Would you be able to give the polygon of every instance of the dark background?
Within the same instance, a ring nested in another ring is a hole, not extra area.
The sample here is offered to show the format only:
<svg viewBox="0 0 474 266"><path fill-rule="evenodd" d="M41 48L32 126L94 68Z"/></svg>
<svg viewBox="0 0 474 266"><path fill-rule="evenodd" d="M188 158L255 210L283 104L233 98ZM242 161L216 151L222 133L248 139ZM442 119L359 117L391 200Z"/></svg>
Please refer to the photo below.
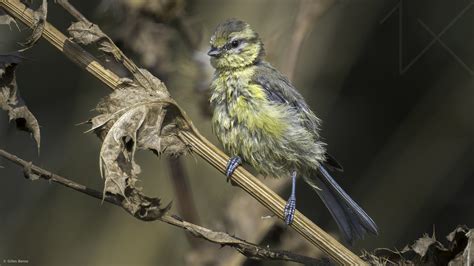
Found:
<svg viewBox="0 0 474 266"><path fill-rule="evenodd" d="M324 122L322 133L330 151L344 166L346 172L337 175L338 181L373 218L381 229L378 237L369 237L352 247L355 252L383 247L400 249L423 235L435 233L440 242L458 224L474 225L474 214L472 210L474 179L474 115L472 109L474 102L474 37L471 32L474 19L474 3L465 0L445 1L401 1L356 0L337 2L319 18L313 21L308 36L302 43L293 80L312 108ZM191 248L182 230L161 223L144 223L133 218L120 209L59 186L43 181L30 181L23 178L21 169L4 160L0 161L0 209L0 266L3 259L26 259L33 265L183 265ZM17 69L17 81L23 97L41 125L41 154L37 154L33 140L9 123L6 113L0 111L0 147L49 170L95 188L102 189L98 166L100 142L93 134L82 134L88 127L75 125L95 115L91 111L101 97L109 93L109 89L74 64L43 39L24 55L28 58ZM283 68L299 5L299 1L227 1L195 0L186 2L186 12L202 37L197 50L207 51L209 38L216 24L228 17L245 19L259 32L268 51L268 60L278 68ZM226 231L219 218L239 189L226 183L224 177L197 156L187 156L185 165L193 192L192 196L203 225L218 230ZM168 65L156 68L154 73L165 80L172 95L187 112L204 135L217 144L211 131L209 117L205 115L192 83L207 82L211 73L190 76L181 57L189 57L189 51L176 40L177 44L169 48L173 56ZM160 196L166 202L177 199L172 186L167 162L143 151L138 157L143 169L141 179L146 193ZM319 225L337 236L337 228L313 190L298 182L298 208ZM71 1L79 10L113 36L119 31L113 19L92 1ZM18 48L18 44L30 31L20 24L21 33L14 27L0 26L0 53L6 53ZM59 6L50 3L48 21L65 31L72 19ZM288 195L287 188L281 194L285 199ZM436 35L442 33L437 40L426 27ZM127 50L123 38L119 43Z"/></svg>

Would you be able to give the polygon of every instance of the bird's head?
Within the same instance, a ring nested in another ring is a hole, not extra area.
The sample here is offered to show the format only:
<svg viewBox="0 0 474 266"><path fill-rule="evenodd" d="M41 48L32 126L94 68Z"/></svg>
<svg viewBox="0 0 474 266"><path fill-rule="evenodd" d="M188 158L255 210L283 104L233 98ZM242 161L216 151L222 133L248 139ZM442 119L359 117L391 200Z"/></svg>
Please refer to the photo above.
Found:
<svg viewBox="0 0 474 266"><path fill-rule="evenodd" d="M254 63L264 57L264 50L263 45L258 35L246 22L235 19L229 19L218 25L210 41L211 48L208 53L211 58L211 63L215 69L232 69L245 67Z"/></svg>

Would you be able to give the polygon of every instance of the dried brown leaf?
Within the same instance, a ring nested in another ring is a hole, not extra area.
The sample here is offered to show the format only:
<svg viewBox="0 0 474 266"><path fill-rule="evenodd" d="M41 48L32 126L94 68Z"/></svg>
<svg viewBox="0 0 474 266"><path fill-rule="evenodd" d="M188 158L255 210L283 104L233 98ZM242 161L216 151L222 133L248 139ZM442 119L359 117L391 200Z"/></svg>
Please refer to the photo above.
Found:
<svg viewBox="0 0 474 266"><path fill-rule="evenodd" d="M474 253L474 229L469 230L466 226L459 226L447 236L448 243L445 245L436 240L435 235L431 236L425 235L413 244L400 251L387 249L383 248L375 250L373 254L367 253L363 255L366 260L372 264L382 263L404 265L473 265L474 261L473 255Z"/></svg>
<svg viewBox="0 0 474 266"><path fill-rule="evenodd" d="M37 42L41 37L43 33L44 28L46 24L47 12L47 0L43 0L41 5L38 9L34 11L34 24L32 33L26 41L26 42L22 43L22 45L26 47L23 49L23 51L28 49L35 45Z"/></svg>
<svg viewBox="0 0 474 266"><path fill-rule="evenodd" d="M0 55L0 108L8 112L10 121L14 120L18 129L31 133L37 144L38 151L40 147L40 130L38 122L34 115L30 112L22 98L20 97L16 81L15 70L17 65L21 60L21 56L14 54L8 55Z"/></svg>
<svg viewBox="0 0 474 266"><path fill-rule="evenodd" d="M430 236L426 234L421 238L420 238L417 240L415 242L411 247L411 249L419 255L419 256L424 257L428 251L429 248L433 245L437 245L438 243L435 238L434 236Z"/></svg>
<svg viewBox="0 0 474 266"><path fill-rule="evenodd" d="M143 106L138 106L124 113L112 126L105 138L100 153L100 164L101 174L105 179L104 193L107 192L125 196L125 187L134 186L137 176L140 172L140 167L134 162L134 157L138 142L137 137L139 129L143 123L147 115L147 109Z"/></svg>
<svg viewBox="0 0 474 266"><path fill-rule="evenodd" d="M168 94L167 90L165 86L160 79L159 79L154 76L148 71L145 69L138 69L139 73L134 76L138 83L144 85L146 90L160 91L164 93Z"/></svg>
<svg viewBox="0 0 474 266"><path fill-rule="evenodd" d="M68 31L74 41L80 44L85 45L96 44L98 47L98 49L106 54L111 55L118 61L122 60L122 55L120 50L115 46L110 38L100 29L98 25L88 22L82 21L74 22L68 29Z"/></svg>
<svg viewBox="0 0 474 266"><path fill-rule="evenodd" d="M97 42L102 39L107 38L107 37L97 25L82 21L78 21L80 22L75 22L71 24L71 25L68 29L68 31L74 41L80 44L85 45L89 45Z"/></svg>
<svg viewBox="0 0 474 266"><path fill-rule="evenodd" d="M121 195L127 198L127 188L136 189L135 184L141 167L135 162L135 151L140 150L150 150L159 155L178 156L186 152L187 146L177 137L178 125L178 119L177 112L172 111L174 103L163 84L146 70L142 70L153 90L131 84L128 80L121 88L116 90L98 104L97 109L101 114L91 119L92 129L103 141L100 156L100 163L101 173L105 180L104 193L109 193Z"/></svg>
<svg viewBox="0 0 474 266"><path fill-rule="evenodd" d="M89 22L81 21L72 24L68 29L68 31L74 41L80 44L85 45L95 44L98 48L98 50L109 56L111 56L118 62L122 63L133 75L138 84L143 87L147 87L148 90L151 85L147 82L148 78L144 76L144 73L130 60L125 56L122 52L104 32L96 25Z"/></svg>
<svg viewBox="0 0 474 266"><path fill-rule="evenodd" d="M94 44L98 46L98 50L109 56L112 56L116 61L121 63L124 67L130 71L138 84L146 89L152 89L152 83L148 81L151 79L145 75L144 71L140 70L133 62L126 57L123 53L103 31L96 25L89 22L81 21L72 24L68 29L68 31L74 41L80 44L85 45ZM152 79L156 79L154 76Z"/></svg>
<svg viewBox="0 0 474 266"><path fill-rule="evenodd" d="M114 60L121 61L122 59L122 55L119 49L108 39L104 39L99 42L98 43L99 47L98 49L106 54L113 56L116 59Z"/></svg>

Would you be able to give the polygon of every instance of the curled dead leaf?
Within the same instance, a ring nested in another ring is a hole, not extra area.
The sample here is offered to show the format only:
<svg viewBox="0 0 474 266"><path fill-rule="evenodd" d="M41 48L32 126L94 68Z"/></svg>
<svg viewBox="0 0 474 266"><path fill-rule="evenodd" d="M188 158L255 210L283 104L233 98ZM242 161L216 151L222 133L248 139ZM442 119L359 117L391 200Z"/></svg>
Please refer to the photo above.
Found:
<svg viewBox="0 0 474 266"><path fill-rule="evenodd" d="M474 265L474 230L470 229L465 226L459 226L447 236L448 243L444 245L437 240L434 235L432 236L425 235L421 238L416 240L414 244L407 246L400 251L396 250L392 250L384 248L376 249L373 254L367 253L363 255L364 259L371 264L410 265Z"/></svg>
<svg viewBox="0 0 474 266"><path fill-rule="evenodd" d="M0 108L8 112L10 121L15 121L17 129L31 133L37 144L38 151L40 148L40 130L38 122L34 115L29 110L20 96L16 81L15 71L17 64L23 59L17 54L11 54L7 55L0 55Z"/></svg>
<svg viewBox="0 0 474 266"><path fill-rule="evenodd" d="M135 161L135 154L137 150L152 150L156 155L179 156L187 152L187 146L178 137L180 114L174 110L174 103L163 84L146 71L142 70L149 79L148 83L153 84L152 89L136 86L131 86L129 82L113 92L100 102L96 109L100 114L89 121L92 125L92 129L103 141L100 153L100 167L102 176L105 180L104 193L110 193L120 195L127 199L129 192L137 189L135 185L141 168Z"/></svg>
<svg viewBox="0 0 474 266"><path fill-rule="evenodd" d="M96 44L98 47L98 49L106 54L113 56L117 61L122 61L122 55L121 51L117 48L110 38L100 29L98 25L88 22L82 21L72 23L68 30L69 33L74 41L82 45L87 45Z"/></svg>
<svg viewBox="0 0 474 266"><path fill-rule="evenodd" d="M83 45L88 45L93 44L97 45L99 51L103 52L105 55L112 56L116 61L121 63L133 75L135 82L146 89L152 89L153 80L158 80L160 85L161 81L151 75L146 76L145 72L149 74L149 72L140 70L131 60L130 61L114 43L109 36L108 36L95 24L84 21L80 21L72 24L68 29L68 31L73 41Z"/></svg>
<svg viewBox="0 0 474 266"><path fill-rule="evenodd" d="M108 37L102 32L98 26L92 23L81 21L77 22L73 22L68 29L68 31L74 41L80 44L84 45L88 45L93 44L104 38Z"/></svg>

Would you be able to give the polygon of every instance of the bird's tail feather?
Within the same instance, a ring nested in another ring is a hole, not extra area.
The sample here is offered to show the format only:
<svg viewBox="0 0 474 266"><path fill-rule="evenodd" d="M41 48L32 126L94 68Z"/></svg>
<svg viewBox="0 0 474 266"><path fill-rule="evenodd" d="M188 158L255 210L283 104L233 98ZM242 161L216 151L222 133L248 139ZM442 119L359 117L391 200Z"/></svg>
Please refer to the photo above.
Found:
<svg viewBox="0 0 474 266"><path fill-rule="evenodd" d="M322 165L318 169L318 173L314 176L304 177L304 179L317 193L330 212L337 224L347 242L352 244L356 239L362 239L367 232L374 234L378 234L378 230L375 223L356 202L353 201L350 197L336 182Z"/></svg>

